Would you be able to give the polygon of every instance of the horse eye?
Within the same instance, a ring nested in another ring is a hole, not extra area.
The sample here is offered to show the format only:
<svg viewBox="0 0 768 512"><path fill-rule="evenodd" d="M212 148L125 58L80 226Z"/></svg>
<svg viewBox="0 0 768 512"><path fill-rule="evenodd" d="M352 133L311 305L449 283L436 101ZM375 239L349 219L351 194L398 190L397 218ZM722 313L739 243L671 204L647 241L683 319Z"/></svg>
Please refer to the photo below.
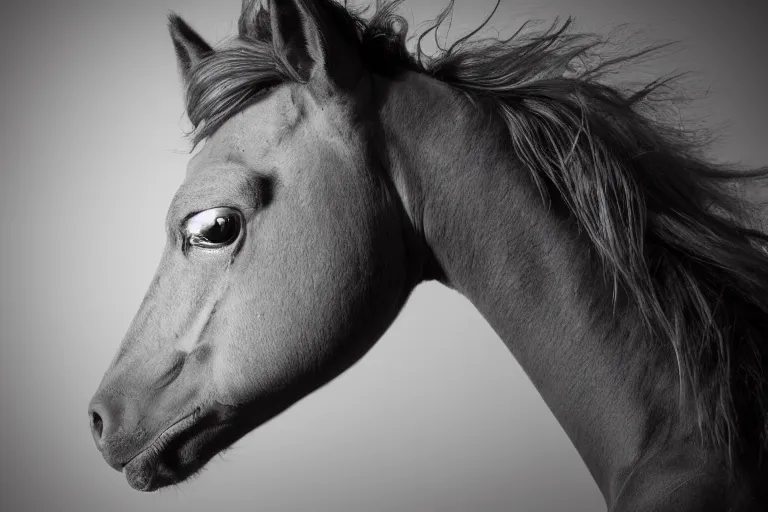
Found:
<svg viewBox="0 0 768 512"><path fill-rule="evenodd" d="M231 244L238 238L241 228L241 214L235 209L224 207L219 207L200 212L189 218L185 223L183 228L185 240L189 245L203 248L214 249L223 247Z"/></svg>

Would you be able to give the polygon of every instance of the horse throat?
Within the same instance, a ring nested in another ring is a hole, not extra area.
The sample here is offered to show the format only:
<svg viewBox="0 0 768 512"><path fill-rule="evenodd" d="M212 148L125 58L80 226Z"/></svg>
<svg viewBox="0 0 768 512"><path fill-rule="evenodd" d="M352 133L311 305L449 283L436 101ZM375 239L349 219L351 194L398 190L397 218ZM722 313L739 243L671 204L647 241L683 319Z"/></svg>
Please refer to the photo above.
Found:
<svg viewBox="0 0 768 512"><path fill-rule="evenodd" d="M397 80L378 84L387 93L380 114L384 127L391 177L416 230L420 235L431 260L425 264L427 278L436 278L465 295L493 327L526 372L580 454L610 506L621 492L627 477L642 463L660 452L663 443L691 437L690 422L681 423L677 400L678 386L673 354L650 361L647 334L638 318L620 295L614 302L613 291L593 257L586 240L567 217L556 215L544 202L528 170L516 161L505 141L505 127L445 85L419 74L407 73Z"/></svg>

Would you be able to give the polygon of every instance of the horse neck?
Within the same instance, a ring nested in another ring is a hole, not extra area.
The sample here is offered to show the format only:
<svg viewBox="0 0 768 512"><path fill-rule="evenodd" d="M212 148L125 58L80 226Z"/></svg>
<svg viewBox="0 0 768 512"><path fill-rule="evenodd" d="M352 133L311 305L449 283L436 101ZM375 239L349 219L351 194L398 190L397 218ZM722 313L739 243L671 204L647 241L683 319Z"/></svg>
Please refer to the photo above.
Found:
<svg viewBox="0 0 768 512"><path fill-rule="evenodd" d="M673 366L659 361L649 362L648 340L638 318L627 305L614 305L612 291L591 258L587 243L567 219L559 218L546 207L528 171L510 153L504 137L505 127L445 85L425 76L407 73L394 82L381 82L387 97L380 114L384 129L392 178L414 226L431 255L433 271L426 277L436 277L467 297L496 331L526 372L574 444L609 504L615 499L627 475L655 449L658 453L660 441L683 436L676 403L678 386Z"/></svg>

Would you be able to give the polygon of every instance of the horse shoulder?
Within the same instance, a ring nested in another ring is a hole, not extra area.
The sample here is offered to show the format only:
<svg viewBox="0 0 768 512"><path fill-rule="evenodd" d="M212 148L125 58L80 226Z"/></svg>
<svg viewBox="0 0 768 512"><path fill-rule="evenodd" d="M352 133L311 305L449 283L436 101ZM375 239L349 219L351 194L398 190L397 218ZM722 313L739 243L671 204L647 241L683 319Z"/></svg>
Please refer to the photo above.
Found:
<svg viewBox="0 0 768 512"><path fill-rule="evenodd" d="M758 478L736 477L730 480L721 463L715 461L702 463L687 457L672 455L634 472L624 485L610 512L761 512L765 510L765 490L767 482L760 483Z"/></svg>

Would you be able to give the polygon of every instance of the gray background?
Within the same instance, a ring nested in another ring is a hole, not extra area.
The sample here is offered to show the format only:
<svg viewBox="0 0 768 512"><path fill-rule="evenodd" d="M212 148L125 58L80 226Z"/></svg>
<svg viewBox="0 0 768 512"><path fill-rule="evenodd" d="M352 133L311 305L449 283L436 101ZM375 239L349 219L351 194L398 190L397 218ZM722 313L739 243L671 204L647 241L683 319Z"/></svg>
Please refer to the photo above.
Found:
<svg viewBox="0 0 768 512"><path fill-rule="evenodd" d="M240 1L47 1L4 2L0 8L0 209L0 408L0 511L244 510L284 511L467 511L471 510L562 511L604 510L600 494L572 446L512 356L465 299L437 285L420 286L397 321L371 353L342 377L241 441L192 482L151 495L137 493L100 458L89 433L85 408L151 280L164 243L163 220L171 198L181 181L188 157L181 129L186 127L172 49L164 23L168 10L177 10L212 42L233 33ZM658 70L689 69L700 73L699 86L710 94L691 112L709 124L729 124L726 134L713 149L713 157L751 164L768 163L766 92L768 88L765 1L561 0L557 1L505 1L492 25L514 30L524 18L575 14L584 28L604 31L614 23L631 22L643 29L649 39L682 39L684 48L659 64ZM493 5L492 0L457 1L452 35L456 37L479 22ZM434 17L445 3L434 0L409 0L402 10L416 24Z"/></svg>

